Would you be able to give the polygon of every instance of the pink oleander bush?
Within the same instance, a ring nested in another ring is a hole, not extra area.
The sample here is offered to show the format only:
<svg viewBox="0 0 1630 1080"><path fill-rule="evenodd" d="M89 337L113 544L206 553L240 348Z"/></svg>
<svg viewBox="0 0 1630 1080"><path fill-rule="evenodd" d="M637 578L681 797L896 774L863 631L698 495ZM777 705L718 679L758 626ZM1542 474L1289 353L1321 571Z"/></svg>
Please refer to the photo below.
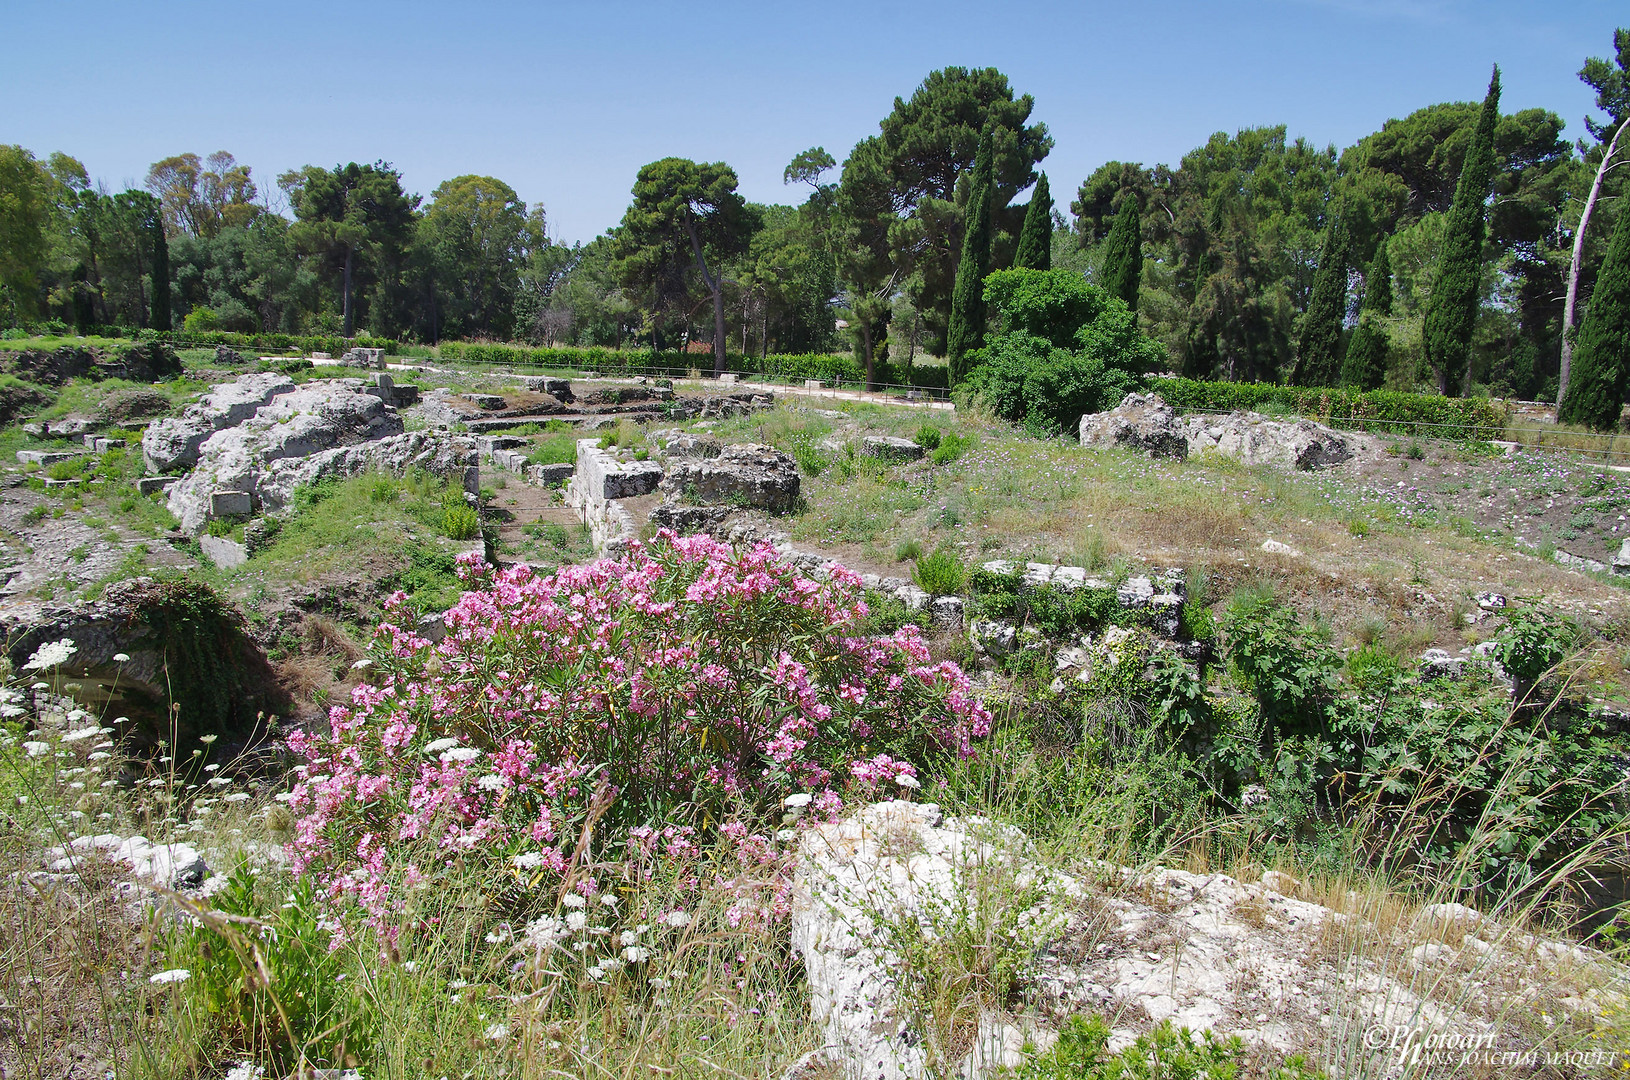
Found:
<svg viewBox="0 0 1630 1080"><path fill-rule="evenodd" d="M761 865L778 857L774 830L794 817L831 819L849 798L894 797L918 786L917 771L949 756L970 756L992 720L956 664L934 663L915 625L881 638L859 632L866 611L857 576L838 569L824 582L801 576L765 545L741 553L706 537L680 538L666 532L622 557L539 577L523 566L495 573L473 556L460 560L468 591L446 617L447 636L434 645L406 625L382 624L371 649L372 681L330 712L330 732L292 735L288 746L300 760L289 806L298 815L292 847L295 869L311 874L339 908L354 900L371 923L393 937L411 894L455 871L477 870L498 901L524 908L527 897L614 888L606 867L639 868L655 858L685 859L705 840L734 842L744 865ZM753 916L774 918L782 901L754 901Z"/></svg>

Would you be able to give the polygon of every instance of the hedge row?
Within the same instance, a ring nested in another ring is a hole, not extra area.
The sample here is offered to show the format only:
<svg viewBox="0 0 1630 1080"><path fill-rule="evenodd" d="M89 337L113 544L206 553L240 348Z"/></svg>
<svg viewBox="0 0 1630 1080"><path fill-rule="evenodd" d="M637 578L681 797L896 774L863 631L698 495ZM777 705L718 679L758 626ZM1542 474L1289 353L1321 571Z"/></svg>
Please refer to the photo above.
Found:
<svg viewBox="0 0 1630 1080"><path fill-rule="evenodd" d="M654 374L683 378L690 370L712 371L714 358L709 354L691 354L675 351L625 351L599 347L579 348L538 348L480 343L444 342L437 347L440 357L471 362L588 370L612 374ZM836 385L864 385L864 366L850 356L823 354L773 354L762 358L732 353L726 355L727 372L793 380L816 379ZM948 369L936 366L902 366L883 361L877 365L876 378L880 384L946 390Z"/></svg>
<svg viewBox="0 0 1630 1080"><path fill-rule="evenodd" d="M1342 388L1306 388L1257 383L1208 382L1181 378L1150 378L1150 388L1176 409L1226 412L1277 407L1312 418L1331 426L1415 434L1454 439L1491 439L1503 436L1511 410L1505 403L1481 398L1459 398L1381 390L1363 392Z"/></svg>
<svg viewBox="0 0 1630 1080"><path fill-rule="evenodd" d="M402 344L394 339L360 336L348 339L337 335L293 335L277 333L248 334L222 331L166 332L143 330L137 333L138 340L164 340L177 347L225 346L238 350L281 352L297 350L306 355L320 351L337 358L354 347L383 349L387 354L401 354Z"/></svg>

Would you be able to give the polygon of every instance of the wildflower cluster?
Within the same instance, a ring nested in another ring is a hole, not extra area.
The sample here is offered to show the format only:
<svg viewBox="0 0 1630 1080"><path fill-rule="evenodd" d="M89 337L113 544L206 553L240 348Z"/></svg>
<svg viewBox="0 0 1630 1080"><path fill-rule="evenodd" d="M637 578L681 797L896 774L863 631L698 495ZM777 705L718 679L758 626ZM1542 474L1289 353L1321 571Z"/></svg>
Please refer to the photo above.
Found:
<svg viewBox="0 0 1630 1080"><path fill-rule="evenodd" d="M539 576L523 565L496 573L472 557L460 561L469 591L445 617L447 637L435 645L403 626L382 624L372 650L372 682L331 712L329 733L292 735L288 745L302 760L289 806L298 816L292 850L296 868L314 874L333 899L354 898L377 926L388 929L409 891L453 867L487 866L530 890L568 878L591 823L599 837L680 857L693 846L688 820L719 828L748 848L764 841L753 831L794 794L809 793L819 814L836 814L848 784L874 790L881 760L890 779L910 787L918 765L944 755L967 756L990 728L990 715L955 664L933 662L916 626L876 639L857 633L866 611L857 576L836 568L825 581L800 576L766 544L742 553L706 537L681 538L666 532L622 557Z"/></svg>

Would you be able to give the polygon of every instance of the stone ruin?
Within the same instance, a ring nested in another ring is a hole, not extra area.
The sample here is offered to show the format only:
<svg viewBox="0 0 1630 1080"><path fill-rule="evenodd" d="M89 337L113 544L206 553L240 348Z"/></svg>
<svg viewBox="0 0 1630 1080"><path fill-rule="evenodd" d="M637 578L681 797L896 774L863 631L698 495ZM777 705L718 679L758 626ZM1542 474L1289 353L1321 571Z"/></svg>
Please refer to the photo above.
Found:
<svg viewBox="0 0 1630 1080"><path fill-rule="evenodd" d="M1372 441L1366 436L1340 432L1305 419L1293 422L1277 421L1253 412L1236 412L1223 416L1199 415L1183 418L1156 394L1129 394L1114 410L1082 416L1079 426L1079 442L1086 447L1119 447L1143 452L1153 457L1183 458L1212 452L1247 465L1265 465L1287 469L1310 470L1341 464L1359 453L1373 451Z"/></svg>

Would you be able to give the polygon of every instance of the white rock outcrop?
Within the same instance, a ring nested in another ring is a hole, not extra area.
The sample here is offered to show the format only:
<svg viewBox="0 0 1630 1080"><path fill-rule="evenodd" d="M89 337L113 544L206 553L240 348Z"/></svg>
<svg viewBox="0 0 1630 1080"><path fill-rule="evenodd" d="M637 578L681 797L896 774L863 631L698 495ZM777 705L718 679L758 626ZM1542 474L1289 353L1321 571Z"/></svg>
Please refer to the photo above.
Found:
<svg viewBox="0 0 1630 1080"><path fill-rule="evenodd" d="M1309 420L1277 421L1253 412L1236 412L1223 416L1193 416L1183 419L1156 394L1129 394L1114 410L1082 416L1079 427L1080 444L1090 447L1121 447L1145 452L1151 456L1181 458L1210 452L1248 464L1302 470L1320 469L1348 461L1363 444L1363 437L1342 433Z"/></svg>
<svg viewBox="0 0 1630 1080"><path fill-rule="evenodd" d="M1090 880L1049 870L1021 832L980 819L946 818L936 805L894 801L861 807L845 820L811 827L802 835L792 901L792 940L809 978L813 1022L823 1034L822 1050L790 1071L788 1077L841 1076L849 1080L887 1080L959 1074L972 1080L1021 1064L1024 1039L1045 1048L1057 1017L1097 1012L1112 1024L1111 1050L1120 1050L1159 1021L1235 1036L1272 1052L1342 1058L1352 1074L1385 1074L1393 1029L1498 1034L1500 1050L1522 1049L1499 1028L1513 1014L1608 1015L1630 1003L1621 991L1625 968L1591 949L1529 935L1459 904L1432 904L1400 919L1395 900L1348 894L1343 911L1313 901L1291 875L1267 870L1255 884L1220 874L1090 864ZM966 931L982 947L1011 950L1021 1004L1013 1015L988 1011L960 1040L927 1030L910 988L935 974L906 968L901 944L929 942ZM943 1060L946 1047L967 1045L971 1034L976 1049L954 1061ZM1380 1029L1381 1042L1361 1041Z"/></svg>
<svg viewBox="0 0 1630 1080"><path fill-rule="evenodd" d="M143 454L149 471L160 474L191 467L198 462L201 445L216 432L244 422L279 394L289 393L297 387L287 375L263 373L243 376L232 382L221 384L177 417L159 419L149 426L142 439Z"/></svg>

